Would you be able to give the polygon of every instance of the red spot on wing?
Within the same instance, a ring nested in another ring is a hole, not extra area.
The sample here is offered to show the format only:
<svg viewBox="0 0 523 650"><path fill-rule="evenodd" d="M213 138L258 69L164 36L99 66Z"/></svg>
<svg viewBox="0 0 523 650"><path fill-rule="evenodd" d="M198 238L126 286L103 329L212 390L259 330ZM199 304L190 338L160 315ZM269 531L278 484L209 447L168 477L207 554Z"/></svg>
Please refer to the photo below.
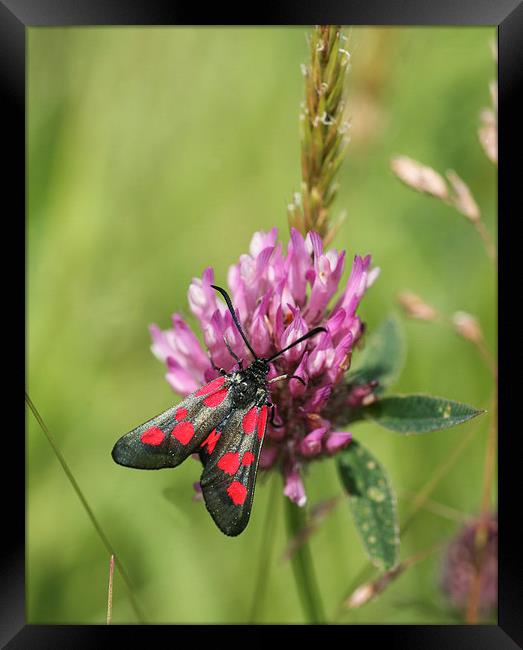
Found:
<svg viewBox="0 0 523 650"><path fill-rule="evenodd" d="M207 444L207 449L206 451L210 454L213 452L217 442L221 435L221 432L217 432L215 428L201 444L200 446L203 447Z"/></svg>
<svg viewBox="0 0 523 650"><path fill-rule="evenodd" d="M218 467L226 473L231 475L231 476L235 474L239 467L240 463L239 458L239 454L230 452L223 455L218 462Z"/></svg>
<svg viewBox="0 0 523 650"><path fill-rule="evenodd" d="M190 422L180 422L172 429L171 435L178 440L181 444L186 445L192 438L194 434L194 425Z"/></svg>
<svg viewBox="0 0 523 650"><path fill-rule="evenodd" d="M243 418L242 425L243 429L246 434L250 434L254 431L258 417L257 407L252 407Z"/></svg>
<svg viewBox="0 0 523 650"><path fill-rule="evenodd" d="M255 457L253 453L246 451L242 459L242 465L246 465L246 466L250 465L254 461Z"/></svg>
<svg viewBox="0 0 523 650"><path fill-rule="evenodd" d="M222 403L228 393L228 389L224 388L212 394L205 398L203 403L208 407L215 407Z"/></svg>
<svg viewBox="0 0 523 650"><path fill-rule="evenodd" d="M261 408L257 426L258 436L260 439L263 437L265 430L267 421L268 411L268 407L265 405Z"/></svg>
<svg viewBox="0 0 523 650"><path fill-rule="evenodd" d="M188 410L186 408L182 407L183 408L180 408L176 411L175 416L176 420L178 421L182 420L186 418L188 414Z"/></svg>
<svg viewBox="0 0 523 650"><path fill-rule="evenodd" d="M140 438L141 442L148 445L158 446L164 441L165 435L163 431L159 428L153 426L145 431Z"/></svg>
<svg viewBox="0 0 523 650"><path fill-rule="evenodd" d="M225 381L225 377L222 376L212 381L201 388L196 392L196 396L207 395L215 391L220 389L223 385Z"/></svg>
<svg viewBox="0 0 523 650"><path fill-rule="evenodd" d="M237 481L233 481L227 489L227 493L231 499L234 505L241 505L245 502L247 494L247 490L243 484Z"/></svg>

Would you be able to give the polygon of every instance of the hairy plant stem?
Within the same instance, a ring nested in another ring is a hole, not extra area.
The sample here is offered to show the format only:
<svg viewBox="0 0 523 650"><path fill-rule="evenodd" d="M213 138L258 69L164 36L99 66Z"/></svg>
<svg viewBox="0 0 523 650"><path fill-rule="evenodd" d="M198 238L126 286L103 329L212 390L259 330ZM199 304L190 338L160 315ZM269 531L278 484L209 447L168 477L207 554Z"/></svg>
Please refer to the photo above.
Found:
<svg viewBox="0 0 523 650"><path fill-rule="evenodd" d="M307 623L325 623L326 621L322 602L314 570L308 541L304 541L291 557L291 561L297 589ZM306 525L306 512L284 496L287 529L290 540L295 539Z"/></svg>
<svg viewBox="0 0 523 650"><path fill-rule="evenodd" d="M37 409L26 391L25 396L26 402L46 437L81 503L98 536L108 552L110 556L114 556L114 562L120 573L128 590L129 597L133 608L137 617L140 622L146 622L144 615L139 606L134 595L130 579L124 567L119 559L116 555L113 547L101 526L75 478L64 457Z"/></svg>
<svg viewBox="0 0 523 650"><path fill-rule="evenodd" d="M249 619L250 624L256 623L261 618L268 579L277 519L277 506L278 502L277 495L278 482L277 477L271 474L270 480L272 481L267 506L260 548L258 569L252 601Z"/></svg>

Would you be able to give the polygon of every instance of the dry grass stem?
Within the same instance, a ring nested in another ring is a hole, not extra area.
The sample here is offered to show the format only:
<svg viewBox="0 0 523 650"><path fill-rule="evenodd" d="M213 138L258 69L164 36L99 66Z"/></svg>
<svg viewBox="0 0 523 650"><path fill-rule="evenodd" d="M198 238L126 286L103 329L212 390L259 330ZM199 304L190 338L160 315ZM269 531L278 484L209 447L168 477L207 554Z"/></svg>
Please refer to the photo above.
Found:
<svg viewBox="0 0 523 650"><path fill-rule="evenodd" d="M421 320L433 322L437 321L439 318L439 314L435 309L416 294L410 291L404 291L398 294L397 299L398 302L405 312L408 317Z"/></svg>
<svg viewBox="0 0 523 650"><path fill-rule="evenodd" d="M494 111L487 109L481 110L480 119L480 126L478 130L478 138L483 149L486 155L493 164L498 165L498 152L497 129L497 120Z"/></svg>
<svg viewBox="0 0 523 650"><path fill-rule="evenodd" d="M460 336L474 344L487 364L493 375L495 380L497 377L497 363L487 347L481 327L477 319L472 315L462 311L454 313L451 319L452 326Z"/></svg>
<svg viewBox="0 0 523 650"><path fill-rule="evenodd" d="M481 219L481 214L478 206L473 197L469 188L463 180L458 176L456 172L449 170L446 174L455 194L450 197L450 203L464 216L473 222L475 222Z"/></svg>
<svg viewBox="0 0 523 650"><path fill-rule="evenodd" d="M397 156L391 159L390 164L391 169L396 176L407 186L417 191L433 196L442 200L447 201L449 197L449 191L444 178L432 168L406 156Z"/></svg>
<svg viewBox="0 0 523 650"><path fill-rule="evenodd" d="M112 620L112 612L113 590L113 582L114 574L115 558L114 554L111 554L109 566L109 574L108 593L107 616L107 625L111 624Z"/></svg>
<svg viewBox="0 0 523 650"><path fill-rule="evenodd" d="M493 411L487 441L484 470L482 500L480 514L480 520L476 531L475 542L478 560L477 567L470 592L466 610L465 619L468 624L476 624L478 621L478 613L480 601L482 584L484 558L487 540L488 523L493 480L495 467L497 434L497 390L493 400Z"/></svg>
<svg viewBox="0 0 523 650"><path fill-rule="evenodd" d="M391 169L398 179L410 188L422 193L432 196L455 209L472 223L480 235L488 255L495 263L497 254L495 245L491 235L486 228L481 218L481 212L467 184L452 169L446 172L448 182L436 170L406 156L398 156L391 159L390 164Z"/></svg>
<svg viewBox="0 0 523 650"><path fill-rule="evenodd" d="M358 608L374 599L384 591L392 582L409 568L443 548L445 542L440 542L427 549L405 560L392 569L386 572L375 580L359 586L346 600L344 604L346 608L351 609Z"/></svg>
<svg viewBox="0 0 523 650"><path fill-rule="evenodd" d="M465 339L476 344L483 342L484 336L480 325L477 319L473 316L463 311L458 311L452 315L452 322L456 331Z"/></svg>
<svg viewBox="0 0 523 650"><path fill-rule="evenodd" d="M480 126L478 130L478 138L483 149L490 161L496 165L498 164L498 142L497 123L498 101L498 86L496 81L492 81L489 85L490 96L492 108L486 108L481 111L480 116ZM492 43L491 49L494 60L497 62L497 49L496 44Z"/></svg>
<svg viewBox="0 0 523 650"><path fill-rule="evenodd" d="M307 523L289 543L282 554L282 561L288 561L303 543L308 540L311 536L319 527L326 517L341 500L341 497L334 497L330 499L314 505L311 511L311 513Z"/></svg>
<svg viewBox="0 0 523 650"><path fill-rule="evenodd" d="M446 519L462 524L473 518L472 515L462 512L444 504L438 502L431 499L426 499L421 509ZM417 496L416 492L408 490L399 490L398 493L400 498L413 502Z"/></svg>

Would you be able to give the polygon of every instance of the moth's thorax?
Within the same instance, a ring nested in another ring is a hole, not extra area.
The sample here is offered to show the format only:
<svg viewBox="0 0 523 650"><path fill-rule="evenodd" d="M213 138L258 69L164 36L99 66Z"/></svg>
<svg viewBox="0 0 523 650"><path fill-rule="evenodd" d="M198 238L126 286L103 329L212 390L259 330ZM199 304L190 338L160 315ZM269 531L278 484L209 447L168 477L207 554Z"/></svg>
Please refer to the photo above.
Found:
<svg viewBox="0 0 523 650"><path fill-rule="evenodd" d="M257 359L248 367L232 374L231 378L232 384L232 398L236 407L240 407L246 404L254 402L259 405L263 404L267 401L268 391L266 380L269 368L268 363L262 359Z"/></svg>

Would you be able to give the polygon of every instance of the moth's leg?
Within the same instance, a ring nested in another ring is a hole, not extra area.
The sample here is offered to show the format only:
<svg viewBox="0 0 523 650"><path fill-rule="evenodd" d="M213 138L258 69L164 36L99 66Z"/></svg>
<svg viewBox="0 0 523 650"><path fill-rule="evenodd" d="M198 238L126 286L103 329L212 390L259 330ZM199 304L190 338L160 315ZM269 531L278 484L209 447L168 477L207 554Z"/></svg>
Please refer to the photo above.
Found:
<svg viewBox="0 0 523 650"><path fill-rule="evenodd" d="M218 372L222 375L226 375L228 374L226 370L217 366L214 362L213 360L210 352L208 352L208 356L211 364L214 370Z"/></svg>
<svg viewBox="0 0 523 650"><path fill-rule="evenodd" d="M300 377L295 375L293 375L287 378L288 380L295 379L301 382L303 386L306 386L306 384L304 380Z"/></svg>
<svg viewBox="0 0 523 650"><path fill-rule="evenodd" d="M296 379L300 381L304 386L306 385L304 381L301 377L295 375L289 376L285 374L279 376L272 379L267 382L269 384L279 381L285 380Z"/></svg>
<svg viewBox="0 0 523 650"><path fill-rule="evenodd" d="M283 421L280 420L281 424L277 424L274 418L275 410L275 406L272 402L267 405L271 407L271 412L269 420L269 424L274 428L282 428L283 426Z"/></svg>
<svg viewBox="0 0 523 650"><path fill-rule="evenodd" d="M223 339L226 346L228 350L231 355L235 360L239 366L240 370L243 370L243 362L235 353L230 346L230 345L226 337L224 335Z"/></svg>

